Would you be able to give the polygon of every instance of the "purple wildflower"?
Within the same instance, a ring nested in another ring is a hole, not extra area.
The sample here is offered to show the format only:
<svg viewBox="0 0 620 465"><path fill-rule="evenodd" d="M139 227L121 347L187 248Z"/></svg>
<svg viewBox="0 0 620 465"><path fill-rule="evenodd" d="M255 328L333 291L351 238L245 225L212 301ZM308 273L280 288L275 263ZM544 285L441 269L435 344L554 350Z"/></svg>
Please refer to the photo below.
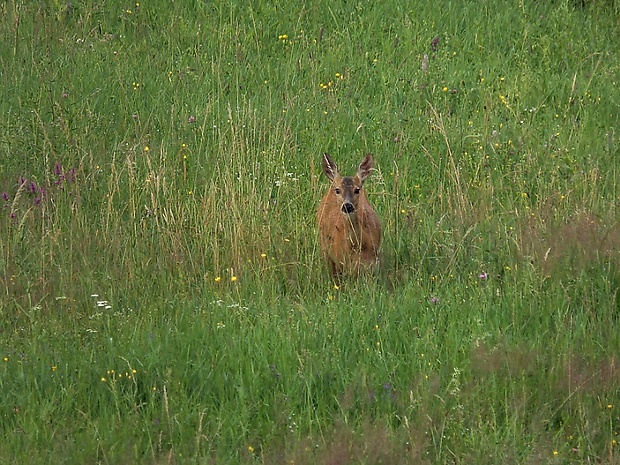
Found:
<svg viewBox="0 0 620 465"><path fill-rule="evenodd" d="M63 172L62 164L60 162L56 162L54 170L54 172L57 176L61 176Z"/></svg>
<svg viewBox="0 0 620 465"><path fill-rule="evenodd" d="M194 123L195 122L195 118L192 114L188 119L189 124L190 123Z"/></svg>
<svg viewBox="0 0 620 465"><path fill-rule="evenodd" d="M71 168L67 176L67 181L71 183L74 182L75 178L75 168Z"/></svg>
<svg viewBox="0 0 620 465"><path fill-rule="evenodd" d="M439 298L435 297L436 296L431 296L430 301L433 304L438 304L439 302Z"/></svg>
<svg viewBox="0 0 620 465"><path fill-rule="evenodd" d="M277 370L275 366L276 365L270 365L270 369L272 374L276 379L280 377L280 373Z"/></svg>
<svg viewBox="0 0 620 465"><path fill-rule="evenodd" d="M29 187L28 189L30 193L34 194L36 193L38 189L36 184L33 180L31 183L30 181Z"/></svg>
<svg viewBox="0 0 620 465"><path fill-rule="evenodd" d="M482 280L486 280L488 277L488 273L484 272L482 273L480 273L478 277Z"/></svg>
<svg viewBox="0 0 620 465"><path fill-rule="evenodd" d="M41 198L40 197L36 197L35 199L34 197L33 203L35 206L39 206L41 202Z"/></svg>
<svg viewBox="0 0 620 465"><path fill-rule="evenodd" d="M7 192L3 192L2 195L3 200L6 202L8 202L10 198Z"/></svg>
<svg viewBox="0 0 620 465"><path fill-rule="evenodd" d="M432 40L431 44L431 48L433 51L437 51L440 39L439 36L435 36Z"/></svg>

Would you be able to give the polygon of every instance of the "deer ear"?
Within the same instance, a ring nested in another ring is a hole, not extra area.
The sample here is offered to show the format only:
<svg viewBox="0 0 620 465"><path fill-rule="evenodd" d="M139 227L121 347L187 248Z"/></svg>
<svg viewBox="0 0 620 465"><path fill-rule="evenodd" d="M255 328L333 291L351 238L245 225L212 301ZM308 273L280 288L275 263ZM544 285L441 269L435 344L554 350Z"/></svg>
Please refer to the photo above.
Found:
<svg viewBox="0 0 620 465"><path fill-rule="evenodd" d="M326 152L323 155L322 167L325 174L329 179L333 181L338 175L338 169L336 164L330 156Z"/></svg>
<svg viewBox="0 0 620 465"><path fill-rule="evenodd" d="M357 171L357 175L362 183L369 175L372 169L373 163L373 158L369 153L362 161L359 166Z"/></svg>

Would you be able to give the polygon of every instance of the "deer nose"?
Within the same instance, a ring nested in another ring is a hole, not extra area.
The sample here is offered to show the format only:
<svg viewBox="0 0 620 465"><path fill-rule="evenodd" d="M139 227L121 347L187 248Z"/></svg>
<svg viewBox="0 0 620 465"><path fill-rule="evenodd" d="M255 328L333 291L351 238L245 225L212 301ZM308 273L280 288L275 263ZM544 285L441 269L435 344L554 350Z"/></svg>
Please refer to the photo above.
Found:
<svg viewBox="0 0 620 465"><path fill-rule="evenodd" d="M350 214L354 212L355 211L355 207L351 203L347 202L342 205L342 212L346 214Z"/></svg>

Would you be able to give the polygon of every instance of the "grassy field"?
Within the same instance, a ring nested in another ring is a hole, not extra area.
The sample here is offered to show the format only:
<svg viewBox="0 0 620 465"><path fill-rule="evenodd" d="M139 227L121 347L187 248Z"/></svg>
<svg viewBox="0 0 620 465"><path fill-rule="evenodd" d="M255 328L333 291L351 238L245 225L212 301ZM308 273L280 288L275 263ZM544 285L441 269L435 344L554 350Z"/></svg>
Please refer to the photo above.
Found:
<svg viewBox="0 0 620 465"><path fill-rule="evenodd" d="M28 1L7 0L0 6L0 462L32 464L620 464L620 5L616 0L479 2L465 1L302 2ZM314 213L328 182L320 170L321 153L330 152L342 170L351 173L366 153L373 153L377 166L365 186L385 228L380 272L335 285L320 254Z"/></svg>

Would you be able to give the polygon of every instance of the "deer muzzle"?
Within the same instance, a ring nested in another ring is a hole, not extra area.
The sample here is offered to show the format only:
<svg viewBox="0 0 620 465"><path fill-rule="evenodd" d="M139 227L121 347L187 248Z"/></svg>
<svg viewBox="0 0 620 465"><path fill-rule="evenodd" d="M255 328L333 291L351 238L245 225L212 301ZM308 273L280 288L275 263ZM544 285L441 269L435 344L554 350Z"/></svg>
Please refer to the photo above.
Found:
<svg viewBox="0 0 620 465"><path fill-rule="evenodd" d="M355 212L355 208L353 204L349 202L344 202L341 209L344 214L351 214Z"/></svg>

